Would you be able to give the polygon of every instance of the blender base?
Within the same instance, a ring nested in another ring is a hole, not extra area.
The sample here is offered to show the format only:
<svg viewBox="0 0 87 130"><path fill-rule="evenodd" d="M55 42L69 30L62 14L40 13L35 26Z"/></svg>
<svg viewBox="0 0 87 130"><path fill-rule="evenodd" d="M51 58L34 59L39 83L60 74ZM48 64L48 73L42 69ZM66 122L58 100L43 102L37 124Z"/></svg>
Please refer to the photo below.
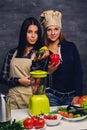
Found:
<svg viewBox="0 0 87 130"><path fill-rule="evenodd" d="M32 95L30 99L29 108L29 114L32 115L36 115L34 116L38 115L43 114L48 114L50 111L49 99L48 98L46 95L47 94L44 94L40 95Z"/></svg>

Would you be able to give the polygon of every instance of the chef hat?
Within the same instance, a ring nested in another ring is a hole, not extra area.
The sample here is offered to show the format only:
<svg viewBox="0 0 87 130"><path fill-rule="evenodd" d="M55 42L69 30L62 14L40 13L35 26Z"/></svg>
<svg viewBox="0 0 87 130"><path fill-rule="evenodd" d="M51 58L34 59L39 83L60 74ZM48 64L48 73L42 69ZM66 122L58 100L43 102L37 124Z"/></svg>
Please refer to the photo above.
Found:
<svg viewBox="0 0 87 130"><path fill-rule="evenodd" d="M41 13L40 17L40 21L42 25L46 28L49 26L54 25L56 25L61 28L62 26L61 20L62 16L61 12L57 11L50 10L46 10L48 11L43 11L45 12Z"/></svg>

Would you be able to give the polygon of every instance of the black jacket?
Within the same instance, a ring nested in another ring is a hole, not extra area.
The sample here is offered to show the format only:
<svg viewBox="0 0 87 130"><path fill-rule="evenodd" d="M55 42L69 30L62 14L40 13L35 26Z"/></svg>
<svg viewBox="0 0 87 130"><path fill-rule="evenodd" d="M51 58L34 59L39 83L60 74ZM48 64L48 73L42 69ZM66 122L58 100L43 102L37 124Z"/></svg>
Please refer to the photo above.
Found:
<svg viewBox="0 0 87 130"><path fill-rule="evenodd" d="M58 67L56 71L52 74L47 76L47 87L49 87L57 91L65 93L65 92L69 92L74 90L76 92L76 96L81 96L82 94L82 68L80 59L78 51L74 43L70 42L66 42L64 43L60 43L61 48L61 52L62 62ZM32 66L32 70L38 69L47 70L47 66L49 59L50 58L47 58L38 62L33 62Z"/></svg>

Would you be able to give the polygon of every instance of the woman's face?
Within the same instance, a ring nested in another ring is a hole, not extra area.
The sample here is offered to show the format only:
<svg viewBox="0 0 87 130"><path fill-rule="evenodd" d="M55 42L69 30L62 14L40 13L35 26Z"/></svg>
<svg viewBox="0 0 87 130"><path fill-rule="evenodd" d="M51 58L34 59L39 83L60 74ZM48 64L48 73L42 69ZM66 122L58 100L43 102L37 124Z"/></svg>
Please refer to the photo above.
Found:
<svg viewBox="0 0 87 130"><path fill-rule="evenodd" d="M28 43L33 45L34 44L37 42L38 38L38 27L35 25L30 25L27 30L27 34L26 35Z"/></svg>
<svg viewBox="0 0 87 130"><path fill-rule="evenodd" d="M49 26L46 31L47 39L53 42L54 42L59 39L60 36L61 28L60 28L57 26L56 26L52 25L54 26Z"/></svg>

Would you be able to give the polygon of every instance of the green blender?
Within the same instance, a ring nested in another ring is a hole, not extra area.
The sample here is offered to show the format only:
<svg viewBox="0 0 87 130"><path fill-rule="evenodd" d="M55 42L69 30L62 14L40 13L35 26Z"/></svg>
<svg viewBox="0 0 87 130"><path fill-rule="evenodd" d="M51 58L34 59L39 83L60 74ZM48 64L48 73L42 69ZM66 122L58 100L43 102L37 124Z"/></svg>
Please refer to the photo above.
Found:
<svg viewBox="0 0 87 130"><path fill-rule="evenodd" d="M33 94L30 98L29 107L29 112L32 116L33 115L48 114L50 110L50 107L49 100L45 93L46 82L47 72L46 71L38 70L34 70L36 71L31 71L30 74L33 79L32 86Z"/></svg>

